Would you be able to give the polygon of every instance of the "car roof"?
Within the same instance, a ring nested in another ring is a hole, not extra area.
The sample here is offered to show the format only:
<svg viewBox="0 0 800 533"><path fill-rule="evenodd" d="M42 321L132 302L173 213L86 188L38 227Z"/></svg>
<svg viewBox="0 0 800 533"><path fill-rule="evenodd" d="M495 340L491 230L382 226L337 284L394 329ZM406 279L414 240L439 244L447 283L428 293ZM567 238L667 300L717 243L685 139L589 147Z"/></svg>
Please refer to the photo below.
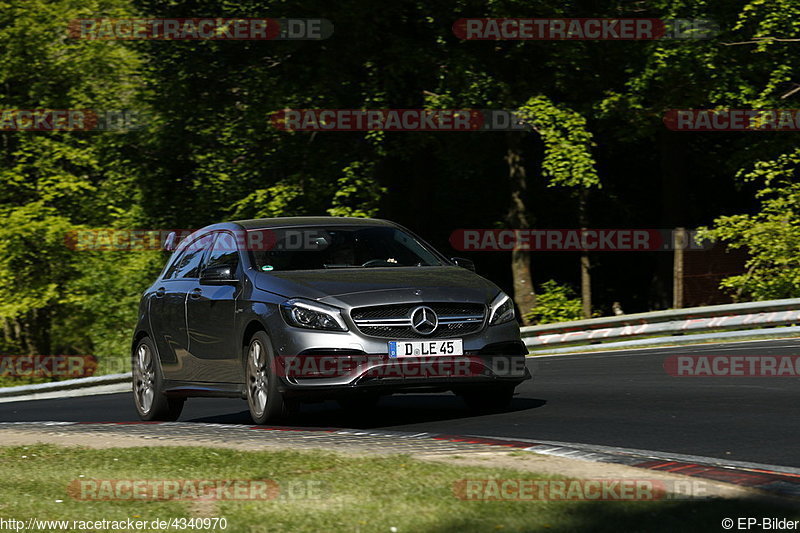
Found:
<svg viewBox="0 0 800 533"><path fill-rule="evenodd" d="M282 227L315 226L341 226L351 225L397 227L394 223L386 220L369 218L322 216L301 216L297 217L284 217L253 219L233 221L233 223L239 225L246 230Z"/></svg>

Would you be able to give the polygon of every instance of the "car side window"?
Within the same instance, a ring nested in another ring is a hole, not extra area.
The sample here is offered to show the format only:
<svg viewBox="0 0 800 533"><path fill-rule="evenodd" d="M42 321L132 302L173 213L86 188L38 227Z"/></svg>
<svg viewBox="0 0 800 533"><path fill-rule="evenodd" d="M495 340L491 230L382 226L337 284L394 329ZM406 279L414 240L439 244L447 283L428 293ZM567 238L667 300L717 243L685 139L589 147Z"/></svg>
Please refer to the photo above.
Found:
<svg viewBox="0 0 800 533"><path fill-rule="evenodd" d="M188 250L177 267L176 278L198 278L201 264L205 250L204 248L199 247L197 248Z"/></svg>
<svg viewBox="0 0 800 533"><path fill-rule="evenodd" d="M237 268L239 260L239 254L235 238L231 233L225 232L220 232L215 240L214 245L210 253L206 262L206 268L222 266L230 266L233 271Z"/></svg>
<svg viewBox="0 0 800 533"><path fill-rule="evenodd" d="M164 275L162 279L166 280L175 278L175 274L178 266L182 261L185 254L186 250L181 251L177 251L175 252L170 264Z"/></svg>
<svg viewBox="0 0 800 533"><path fill-rule="evenodd" d="M201 265L205 254L209 247L211 240L209 234L194 240L183 248L179 257L173 262L165 276L164 279L174 279L181 278L185 279L198 278Z"/></svg>

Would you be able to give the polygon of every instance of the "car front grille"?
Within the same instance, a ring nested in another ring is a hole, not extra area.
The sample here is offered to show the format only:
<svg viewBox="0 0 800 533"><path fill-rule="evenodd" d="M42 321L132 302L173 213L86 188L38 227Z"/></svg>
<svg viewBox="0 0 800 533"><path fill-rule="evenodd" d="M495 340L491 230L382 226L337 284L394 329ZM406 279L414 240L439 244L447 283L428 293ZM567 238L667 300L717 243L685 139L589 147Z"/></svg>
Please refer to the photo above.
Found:
<svg viewBox="0 0 800 533"><path fill-rule="evenodd" d="M390 339L417 338L447 338L463 336L477 332L483 327L486 314L486 308L483 304L461 303L426 303L385 305L355 308L351 312L351 316L360 332L366 335ZM430 307L436 314L438 319L438 327L430 334L420 334L411 327L411 313L420 306Z"/></svg>

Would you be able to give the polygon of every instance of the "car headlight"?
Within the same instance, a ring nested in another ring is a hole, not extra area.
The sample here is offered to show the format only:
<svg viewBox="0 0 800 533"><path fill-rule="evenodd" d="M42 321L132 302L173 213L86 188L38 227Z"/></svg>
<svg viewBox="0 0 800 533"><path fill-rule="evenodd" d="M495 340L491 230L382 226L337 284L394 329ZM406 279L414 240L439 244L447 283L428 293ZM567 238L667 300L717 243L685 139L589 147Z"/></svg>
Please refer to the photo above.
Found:
<svg viewBox="0 0 800 533"><path fill-rule="evenodd" d="M348 329L342 317L341 311L338 308L307 300L295 299L284 301L280 306L281 312L284 318L289 325L302 328L335 331L347 331Z"/></svg>
<svg viewBox="0 0 800 533"><path fill-rule="evenodd" d="M502 292L493 300L490 306L489 325L495 325L507 322L515 318L515 309L513 300L509 296Z"/></svg>

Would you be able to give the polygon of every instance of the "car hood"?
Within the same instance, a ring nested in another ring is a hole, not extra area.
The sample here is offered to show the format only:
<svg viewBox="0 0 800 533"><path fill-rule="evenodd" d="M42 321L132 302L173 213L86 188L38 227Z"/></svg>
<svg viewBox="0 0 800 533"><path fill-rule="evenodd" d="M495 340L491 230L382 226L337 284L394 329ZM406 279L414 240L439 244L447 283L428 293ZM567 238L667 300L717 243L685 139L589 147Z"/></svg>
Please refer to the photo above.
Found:
<svg viewBox="0 0 800 533"><path fill-rule="evenodd" d="M439 267L389 267L273 272L258 272L254 280L257 288L290 298L294 297L314 299L337 306L357 306L374 304L434 301L451 301L488 303L500 290L496 285L476 274L461 267L443 266Z"/></svg>

